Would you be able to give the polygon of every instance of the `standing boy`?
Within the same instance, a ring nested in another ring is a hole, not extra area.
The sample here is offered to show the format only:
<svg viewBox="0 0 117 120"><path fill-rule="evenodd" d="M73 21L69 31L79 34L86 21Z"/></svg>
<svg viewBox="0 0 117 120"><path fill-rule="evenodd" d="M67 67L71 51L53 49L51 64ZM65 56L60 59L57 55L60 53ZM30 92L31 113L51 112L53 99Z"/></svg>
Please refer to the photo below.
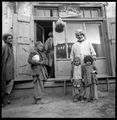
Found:
<svg viewBox="0 0 117 120"><path fill-rule="evenodd" d="M44 93L44 81L46 81L48 76L47 72L46 65L48 65L48 60L44 52L43 51L43 47L44 47L42 43L39 41L35 43L35 48L34 50L30 52L29 58L28 61L30 65L31 63L32 72L34 73L32 73L34 88L34 99L36 104L40 103L44 103L43 97Z"/></svg>

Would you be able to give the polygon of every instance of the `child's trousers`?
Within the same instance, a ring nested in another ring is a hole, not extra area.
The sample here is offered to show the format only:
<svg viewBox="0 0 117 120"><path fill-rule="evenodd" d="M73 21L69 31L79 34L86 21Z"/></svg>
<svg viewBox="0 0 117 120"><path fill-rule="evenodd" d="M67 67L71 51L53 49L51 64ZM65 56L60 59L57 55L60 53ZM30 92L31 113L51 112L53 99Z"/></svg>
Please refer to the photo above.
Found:
<svg viewBox="0 0 117 120"><path fill-rule="evenodd" d="M85 97L88 99L98 99L98 95L97 86L96 84L93 84L89 85L89 86L85 88Z"/></svg>
<svg viewBox="0 0 117 120"><path fill-rule="evenodd" d="M84 88L81 80L74 80L73 82L73 86L72 91L73 97L77 98L82 97L83 97L84 93Z"/></svg>
<svg viewBox="0 0 117 120"><path fill-rule="evenodd" d="M84 88L82 87L77 88L79 87L74 87L73 85L73 90L72 91L73 97L77 98L82 97L83 97L84 93Z"/></svg>
<svg viewBox="0 0 117 120"><path fill-rule="evenodd" d="M37 99L41 99L43 97L44 93L44 88L43 81L40 80L38 75L34 76L33 75L33 79L34 89L34 97Z"/></svg>

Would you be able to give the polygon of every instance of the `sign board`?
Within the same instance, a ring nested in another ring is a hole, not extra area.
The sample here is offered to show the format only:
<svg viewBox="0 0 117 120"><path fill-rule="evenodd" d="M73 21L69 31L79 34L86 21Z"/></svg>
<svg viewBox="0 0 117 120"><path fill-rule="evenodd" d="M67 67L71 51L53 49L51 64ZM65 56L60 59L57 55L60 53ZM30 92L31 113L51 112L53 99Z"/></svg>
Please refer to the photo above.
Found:
<svg viewBox="0 0 117 120"><path fill-rule="evenodd" d="M81 15L79 6L73 5L63 5L59 7L59 17L81 17Z"/></svg>

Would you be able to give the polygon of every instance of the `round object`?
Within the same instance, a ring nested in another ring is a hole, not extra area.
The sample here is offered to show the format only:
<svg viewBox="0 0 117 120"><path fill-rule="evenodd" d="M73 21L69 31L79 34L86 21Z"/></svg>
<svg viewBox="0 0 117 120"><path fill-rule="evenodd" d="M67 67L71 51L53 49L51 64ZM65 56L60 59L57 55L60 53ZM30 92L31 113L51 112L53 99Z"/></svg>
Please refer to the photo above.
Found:
<svg viewBox="0 0 117 120"><path fill-rule="evenodd" d="M34 55L32 58L33 61L38 62L40 59L39 55Z"/></svg>
<svg viewBox="0 0 117 120"><path fill-rule="evenodd" d="M64 23L60 17L56 23L55 27L55 31L59 33L63 32L65 27L65 21Z"/></svg>

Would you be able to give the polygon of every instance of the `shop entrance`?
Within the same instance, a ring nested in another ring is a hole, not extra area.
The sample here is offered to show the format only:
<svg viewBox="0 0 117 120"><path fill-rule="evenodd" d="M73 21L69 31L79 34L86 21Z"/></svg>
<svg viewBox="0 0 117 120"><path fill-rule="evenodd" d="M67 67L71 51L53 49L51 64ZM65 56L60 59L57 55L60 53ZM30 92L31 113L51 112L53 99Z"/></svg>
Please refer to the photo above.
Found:
<svg viewBox="0 0 117 120"><path fill-rule="evenodd" d="M52 23L54 22L50 21L35 21L35 41L40 41L44 44L48 37L48 33L54 30L53 29L52 25L53 27Z"/></svg>
<svg viewBox="0 0 117 120"><path fill-rule="evenodd" d="M34 22L35 26L35 33L34 31L35 37L35 42L40 41L44 44L45 44L46 40L50 37L48 36L49 32L52 32L53 30L53 21L42 21L38 20ZM54 76L54 62L52 67L47 66L48 74L49 74L49 78L54 78L55 74Z"/></svg>

